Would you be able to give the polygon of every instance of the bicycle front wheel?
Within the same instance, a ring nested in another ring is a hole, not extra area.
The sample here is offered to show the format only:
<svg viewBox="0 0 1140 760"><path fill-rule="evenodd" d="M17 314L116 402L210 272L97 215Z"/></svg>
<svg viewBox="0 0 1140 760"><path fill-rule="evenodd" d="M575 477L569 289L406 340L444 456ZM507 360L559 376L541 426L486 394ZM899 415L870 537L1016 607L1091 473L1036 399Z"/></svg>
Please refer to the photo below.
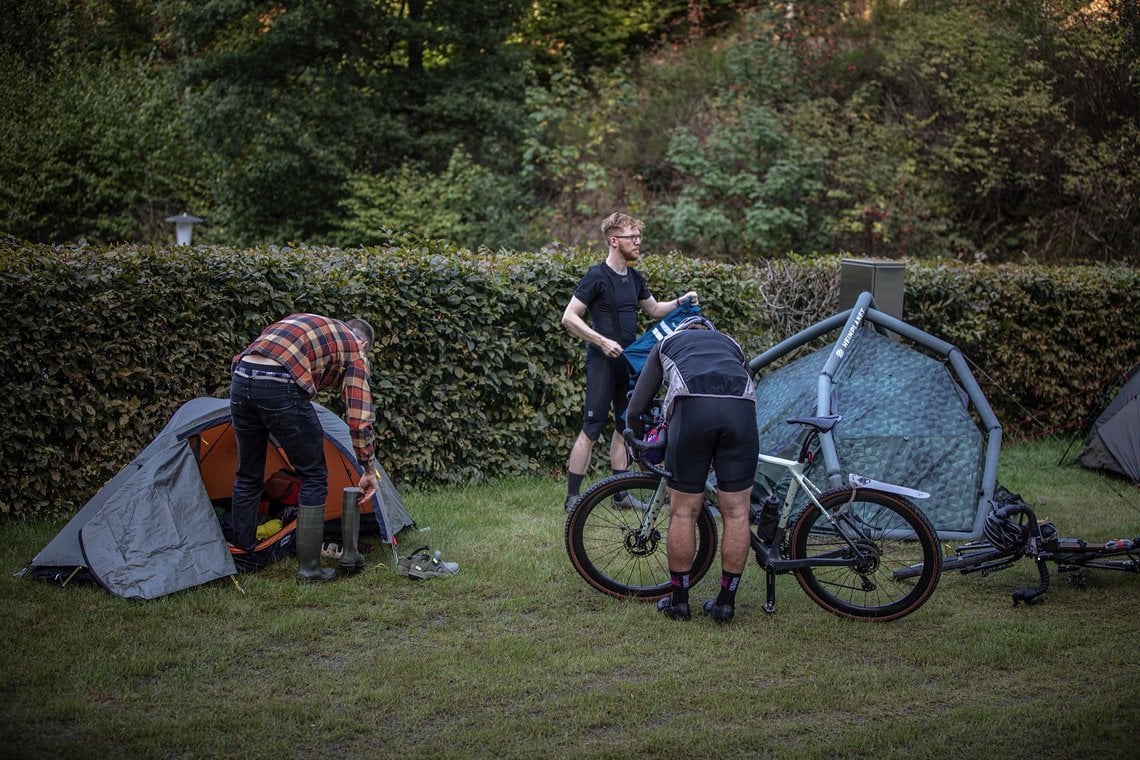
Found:
<svg viewBox="0 0 1140 760"><path fill-rule="evenodd" d="M632 472L614 475L591 486L580 498L567 519L565 534L566 549L574 569L595 589L618 598L658 599L671 592L666 546L669 526L668 502L661 507L651 525L642 526L646 515L644 507L653 503L661 480L655 474ZM717 532L714 520L707 510L703 509L697 519L691 581L694 586L708 571L717 549ZM614 500L623 493L628 496Z"/></svg>
<svg viewBox="0 0 1140 760"><path fill-rule="evenodd" d="M888 621L903 617L920 607L934 591L940 578L941 550L935 531L925 514L903 497L887 492L845 487L822 494L819 501L835 521L829 521L815 504L809 504L794 525L790 540L789 556L794 559L810 559L839 563L799 569L794 572L800 585L812 600L832 613L844 618ZM913 577L903 577L908 573L895 573L904 568L918 568Z"/></svg>

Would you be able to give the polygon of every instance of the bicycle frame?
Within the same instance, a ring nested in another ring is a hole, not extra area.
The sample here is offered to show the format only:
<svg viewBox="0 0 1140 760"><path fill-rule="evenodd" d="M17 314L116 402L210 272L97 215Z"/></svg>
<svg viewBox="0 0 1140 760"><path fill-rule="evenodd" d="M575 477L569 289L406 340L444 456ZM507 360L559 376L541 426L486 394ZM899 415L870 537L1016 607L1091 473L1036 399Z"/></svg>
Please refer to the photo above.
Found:
<svg viewBox="0 0 1140 760"><path fill-rule="evenodd" d="M1023 557L1032 559L1039 574L1039 586L1013 590L1012 595L1015 606L1021 602L1034 603L1049 589L1051 583L1048 562L1056 563L1056 572L1067 574L1072 585L1084 586L1084 569L1097 569L1140 574L1140 537L1128 539L1113 539L1101 544L1090 544L1084 539L1058 536L1055 527L1049 522L1038 523L1034 512L1028 505L1018 504L995 510L1001 517L1023 514L1028 523L1022 545L1000 548L988 542L976 542L959 547L954 556L944 561L944 569L957 570L963 574L978 573L984 576L1009 567Z"/></svg>
<svg viewBox="0 0 1140 760"><path fill-rule="evenodd" d="M922 492L852 474L844 487L818 485L809 479L817 437L837 425L840 416L788 418L804 430L797 443L798 453L756 454L758 467L772 472L778 484L777 495L766 500L761 523L754 508L737 525L748 532L747 546L766 575L767 597L764 612L775 612L775 575L790 573L813 602L842 618L891 621L915 611L936 588L940 574L941 550L931 522L906 496L926 497ZM642 472L616 474L589 487L567 516L565 536L567 551L574 568L593 588L615 597L662 598L672 584L663 578L662 550L668 553L671 536L668 487L672 476L649 452L666 448L665 441L645 442L627 428L623 433ZM693 583L699 581L711 567L717 544L716 507L722 508L715 476L706 476L701 494L685 501L698 505L692 561ZM922 565L914 583L899 584L891 574L895 567Z"/></svg>
<svg viewBox="0 0 1140 760"><path fill-rule="evenodd" d="M1072 585L1083 586L1085 569L1098 569L1140 574L1140 537L1111 539L1101 544L1089 544L1085 539L1060 537L1051 521L1039 522L1033 509L1014 493L1002 503L995 505L985 521L987 540L968 543L957 548L954 555L943 559L942 572L955 571L965 574L979 573L984 576L1010 567L1024 557L1032 560L1038 572L1039 584L1035 587L1016 589L1011 593L1015 606L1022 602L1033 604L1050 588L1051 582L1048 563L1055 563L1057 572L1067 575ZM921 569L920 564L895 571L896 578L914 577Z"/></svg>
<svg viewBox="0 0 1140 760"><path fill-rule="evenodd" d="M774 465L783 468L792 478L784 495L772 541L767 543L754 531L750 531L750 543L760 565L771 573L784 573L807 567L850 566L857 564L865 559L864 553L851 533L835 513L827 511L818 498L824 493L803 473L808 460L806 453L818 431L813 430L805 439L799 459L790 459L764 454L758 454L758 462ZM782 540L797 497L801 490L843 539L850 552L834 552L837 556L830 558L818 555L810 558L792 559L782 556ZM652 538L656 521L665 502L667 473L653 465L648 465L649 469L661 477L653 498L642 518L637 537L638 545L643 545ZM853 487L849 504L857 498L859 489L887 491L914 498L929 498L928 493L905 487L873 480L857 474L849 474L849 481ZM716 487L706 482L706 497L713 505L717 504Z"/></svg>
<svg viewBox="0 0 1140 760"><path fill-rule="evenodd" d="M751 544L761 566L774 572L784 572L804 567L814 566L854 564L850 559L836 559L829 561L817 557L798 560L785 559L781 555L781 544L797 496L802 489L807 497L832 525L839 529L836 518L824 508L818 498L823 492L803 474L806 462L778 457L771 455L759 454L758 462L782 467L792 478L785 492L771 543L765 542L755 531L751 531ZM854 546L850 536L840 530L840 534L851 548L860 556L858 548Z"/></svg>

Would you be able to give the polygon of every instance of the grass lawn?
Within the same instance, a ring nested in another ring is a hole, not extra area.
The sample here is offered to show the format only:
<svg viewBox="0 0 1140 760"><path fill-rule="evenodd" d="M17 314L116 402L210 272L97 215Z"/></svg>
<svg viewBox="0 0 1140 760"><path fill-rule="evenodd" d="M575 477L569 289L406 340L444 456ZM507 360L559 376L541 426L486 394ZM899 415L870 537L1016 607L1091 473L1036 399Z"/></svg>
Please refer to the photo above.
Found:
<svg viewBox="0 0 1140 760"><path fill-rule="evenodd" d="M94 586L59 587L12 576L61 528L61 523L0 523L0 556L9 571L0 582L2 647L0 756L26 758L342 758L393 756L416 758L650 757L1133 758L1140 724L1140 576L1091 571L1082 589L1057 573L1043 604L1013 607L1009 593L1037 581L1029 561L987 577L946 575L931 600L913 615L889 624L839 620L810 602L790 575L779 577L777 613L763 613L763 576L754 562L746 571L733 624L719 628L706 619L673 623L644 603L611 599L592 590L572 571L563 546L563 484L552 480L506 479L462 488L403 494L421 532L401 535L402 551L427 543L463 567L455 578L414 581L395 574L386 546L371 555L366 573L322 586L297 586L292 559L240 579L241 591L227 580L148 602L125 602ZM998 478L1066 534L1098 540L1140 534L1140 490L1072 467L1056 467L1064 445L1042 442L1008 446ZM719 574L713 571L694 592L696 602L713 595Z"/></svg>

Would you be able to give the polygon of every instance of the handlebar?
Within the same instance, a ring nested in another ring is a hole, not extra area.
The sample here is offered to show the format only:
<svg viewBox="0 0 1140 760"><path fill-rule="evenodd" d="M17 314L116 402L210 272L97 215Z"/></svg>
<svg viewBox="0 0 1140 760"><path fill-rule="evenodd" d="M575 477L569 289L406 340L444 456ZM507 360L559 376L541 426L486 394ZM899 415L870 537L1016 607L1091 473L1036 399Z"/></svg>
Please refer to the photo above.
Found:
<svg viewBox="0 0 1140 760"><path fill-rule="evenodd" d="M631 428L626 428L623 432L623 436L630 447L634 460L655 474L666 479L671 478L671 473L663 468L649 461L644 455L647 451L664 449L667 445L667 441L661 440L653 443L638 439Z"/></svg>

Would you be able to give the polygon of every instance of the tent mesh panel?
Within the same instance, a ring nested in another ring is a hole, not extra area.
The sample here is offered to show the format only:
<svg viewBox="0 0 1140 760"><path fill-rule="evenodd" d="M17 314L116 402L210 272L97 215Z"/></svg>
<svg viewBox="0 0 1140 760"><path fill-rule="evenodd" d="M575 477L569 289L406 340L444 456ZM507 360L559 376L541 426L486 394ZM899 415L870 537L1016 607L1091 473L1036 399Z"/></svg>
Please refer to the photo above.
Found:
<svg viewBox="0 0 1140 760"><path fill-rule="evenodd" d="M831 385L830 411L844 416L832 435L842 470L930 492L932 497L919 503L939 531L972 531L979 506L984 454L983 435L966 406L964 396L948 369L940 362L866 327L850 345ZM820 374L833 348L829 345L759 379L757 386L757 420L763 452L778 453L796 434L796 429L785 422L788 416L815 414ZM818 466L812 480L826 488L826 473Z"/></svg>

